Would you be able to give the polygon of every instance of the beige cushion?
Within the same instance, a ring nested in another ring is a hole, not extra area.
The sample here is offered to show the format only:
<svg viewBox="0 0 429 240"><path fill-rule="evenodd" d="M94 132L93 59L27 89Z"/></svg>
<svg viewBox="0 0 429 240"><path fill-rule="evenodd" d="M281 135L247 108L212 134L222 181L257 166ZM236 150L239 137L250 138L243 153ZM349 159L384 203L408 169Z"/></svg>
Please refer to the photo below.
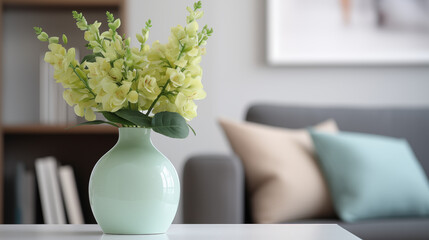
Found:
<svg viewBox="0 0 429 240"><path fill-rule="evenodd" d="M250 194L253 220L257 223L276 223L299 219L323 217L333 216L333 209L327 187L314 157L314 148L309 133L304 129L287 129L246 122L237 122L220 118L219 121L234 151L242 160L245 170L247 186ZM333 132L337 131L336 123L331 119L319 124L314 128L320 131Z"/></svg>

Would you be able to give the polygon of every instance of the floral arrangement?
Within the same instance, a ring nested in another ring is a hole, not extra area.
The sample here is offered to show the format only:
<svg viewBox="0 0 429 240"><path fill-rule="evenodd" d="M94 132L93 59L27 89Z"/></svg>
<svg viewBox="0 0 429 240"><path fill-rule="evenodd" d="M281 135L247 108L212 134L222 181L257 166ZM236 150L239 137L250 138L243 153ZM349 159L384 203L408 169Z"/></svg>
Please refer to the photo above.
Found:
<svg viewBox="0 0 429 240"><path fill-rule="evenodd" d="M201 1L194 3L193 8L187 7L189 14L186 18L186 25L173 27L167 43L162 45L159 41L154 41L151 47L146 43L148 39L151 26L151 20L147 21L145 26L136 37L140 44L140 48L130 47L130 39L120 35L117 31L121 24L120 19L115 19L112 13L106 12L109 30L101 33L99 29L101 23L97 21L89 25L84 16L80 13L73 11L73 17L76 21L77 27L84 32L84 39L89 43L85 46L94 53L84 57L80 62L75 59L75 48L66 49L59 42L59 37L51 37L39 27L34 28L39 41L50 42L44 60L54 66L54 79L64 87L63 97L68 104L74 107L75 113L89 121L78 125L107 123L115 126L152 128L154 131L173 138L184 138L188 136L189 128L196 134L187 122L197 116L197 107L193 100L204 99L206 95L201 82L202 77L201 58L205 53L206 40L214 32L205 25L200 32L197 20L204 16L201 10ZM94 112L101 112L107 121L97 120ZM63 45L67 45L67 37L63 33L62 38Z"/></svg>

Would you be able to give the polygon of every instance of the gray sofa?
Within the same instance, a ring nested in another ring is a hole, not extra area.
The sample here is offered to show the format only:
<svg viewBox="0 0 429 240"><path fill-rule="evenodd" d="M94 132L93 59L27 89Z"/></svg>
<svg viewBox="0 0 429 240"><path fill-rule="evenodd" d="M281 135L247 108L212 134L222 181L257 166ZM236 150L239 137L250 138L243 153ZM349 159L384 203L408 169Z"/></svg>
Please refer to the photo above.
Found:
<svg viewBox="0 0 429 240"><path fill-rule="evenodd" d="M405 138L409 141L427 176L429 176L429 108L357 108L335 107L311 107L289 106L266 104L256 104L249 108L246 119L248 121L282 127L293 128L301 128L311 126L330 118L335 119L341 131L363 132ZM252 223L251 213L248 209L248 202L246 196L244 171L239 159L232 155L208 154L191 157L185 164L183 179L183 215L185 223ZM305 219L291 223L336 223L363 239L411 239L415 240L422 239L429 239L429 217L427 218L409 218L383 219L350 223L343 222L338 219Z"/></svg>

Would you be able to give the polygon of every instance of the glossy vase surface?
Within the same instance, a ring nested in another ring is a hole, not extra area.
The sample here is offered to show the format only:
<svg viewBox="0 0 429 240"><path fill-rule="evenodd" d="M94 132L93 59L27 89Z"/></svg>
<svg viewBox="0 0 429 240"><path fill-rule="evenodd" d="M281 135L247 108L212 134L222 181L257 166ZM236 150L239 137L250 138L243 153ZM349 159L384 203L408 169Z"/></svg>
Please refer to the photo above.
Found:
<svg viewBox="0 0 429 240"><path fill-rule="evenodd" d="M119 128L119 139L115 146L103 156L99 160L92 171L89 183L89 197L93 215L105 234L157 234L166 232L174 219L178 207L180 195L180 185L177 173L170 161L153 146L150 137L151 129L139 128Z"/></svg>

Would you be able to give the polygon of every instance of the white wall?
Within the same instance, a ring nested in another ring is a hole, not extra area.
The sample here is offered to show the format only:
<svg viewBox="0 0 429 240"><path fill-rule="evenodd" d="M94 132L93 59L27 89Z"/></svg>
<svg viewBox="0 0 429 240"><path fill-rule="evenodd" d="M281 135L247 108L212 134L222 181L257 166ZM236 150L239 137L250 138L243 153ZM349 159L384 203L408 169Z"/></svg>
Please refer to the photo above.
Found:
<svg viewBox="0 0 429 240"><path fill-rule="evenodd" d="M154 143L174 163L180 175L186 158L197 153L214 152L230 152L229 148L216 121L216 117L223 116L235 119L243 119L247 106L258 101L292 104L319 105L353 105L376 106L429 106L429 67L269 67L265 61L265 0L204 0L203 7L205 13L200 26L207 23L214 28L214 36L208 41L207 54L203 59L204 76L203 81L208 95L206 99L196 103L199 107L199 116L190 123L197 130L197 137L191 136L184 140L174 140L154 134ZM192 5L193 1L187 0L130 0L128 4L128 31L133 38L140 30L148 18L152 19L153 26L150 39L166 42L170 27L185 23L186 7ZM180 211L175 222L180 222L181 216Z"/></svg>

